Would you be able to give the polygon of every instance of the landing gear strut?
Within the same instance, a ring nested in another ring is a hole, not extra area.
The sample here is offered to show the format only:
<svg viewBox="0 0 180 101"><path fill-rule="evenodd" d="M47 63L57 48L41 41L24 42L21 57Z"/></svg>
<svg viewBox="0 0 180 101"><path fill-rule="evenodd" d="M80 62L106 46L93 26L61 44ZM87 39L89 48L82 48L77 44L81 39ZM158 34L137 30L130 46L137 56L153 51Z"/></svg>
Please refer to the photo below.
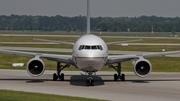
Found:
<svg viewBox="0 0 180 101"><path fill-rule="evenodd" d="M94 81L92 77L92 72L89 72L88 74L89 76L86 81L86 86L94 86Z"/></svg>
<svg viewBox="0 0 180 101"><path fill-rule="evenodd" d="M120 79L120 80L125 81L125 74L122 74L121 71L121 63L118 63L117 66L109 65L109 67L115 69L117 72L117 74L114 74L114 81L116 81Z"/></svg>
<svg viewBox="0 0 180 101"><path fill-rule="evenodd" d="M61 66L60 64L62 64L58 62L57 65L57 73L54 73L53 76L53 81L57 81L57 79L61 79L59 80L64 81L64 73L61 73L61 71L65 68L69 67L70 65Z"/></svg>

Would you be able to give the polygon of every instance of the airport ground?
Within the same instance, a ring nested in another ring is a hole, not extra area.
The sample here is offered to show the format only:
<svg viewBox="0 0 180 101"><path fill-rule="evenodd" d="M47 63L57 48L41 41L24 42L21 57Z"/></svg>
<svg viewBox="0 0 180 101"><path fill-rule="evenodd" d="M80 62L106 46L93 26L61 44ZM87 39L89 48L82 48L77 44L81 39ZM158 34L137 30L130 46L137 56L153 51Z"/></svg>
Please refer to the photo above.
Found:
<svg viewBox="0 0 180 101"><path fill-rule="evenodd" d="M138 78L135 74L131 72L126 73L126 81L124 82L119 81L117 82L113 81L113 74L116 72L98 72L96 76L94 76L95 82L96 82L94 87L86 87L85 84L86 76L83 72L79 71L64 71L65 75L65 81L58 81L56 82L52 81L52 74L56 71L46 71L42 76L38 78L34 78L28 75L28 73L24 70L8 70L4 69L0 70L0 89L16 90L21 91L35 92L55 94L93 98L103 99L115 101L123 100L126 101L133 101L131 100L140 101L175 101L179 101L180 97L179 98L180 92L179 86L180 80L180 74L178 71L180 70L179 55L168 57L160 57L150 58L150 59L156 69L156 67L162 68L157 71L172 69L171 73L161 73L157 72L152 74L146 78ZM180 37L172 37L169 33L156 35L142 34L137 35L133 33L128 36L114 36L118 34L117 33L111 36L110 37L108 33L106 36L102 36L107 42L114 41L134 39L143 39L142 44L137 43L129 44L129 46L125 46L119 45L110 47L110 54L126 54L133 53L131 54L162 51L163 48L167 51L172 50L180 50L179 44L180 42ZM57 40L62 41L69 41L73 42L79 35L50 35L35 34L31 35L25 34L26 35L18 34L7 33L3 34L3 32L0 36L1 45L0 49L6 49L10 48L13 49L33 51L44 52L39 48L44 48L43 50L56 52L63 53L65 50L69 55L71 52L70 47L61 45L53 44L47 44L41 45L42 42L36 41L36 45L34 42L33 37ZM14 62L26 62L29 58L22 57L17 60L18 56L12 57L14 56L4 54L0 54L1 60L0 67L7 65L10 66ZM55 67L55 66L48 62L49 66ZM129 65L124 65L129 69L127 71L133 67L129 68ZM33 47L28 49L27 47ZM53 48L53 50L50 49Z"/></svg>
<svg viewBox="0 0 180 101"><path fill-rule="evenodd" d="M0 89L16 90L19 91L35 92L51 94L66 95L70 96L83 97L90 98L103 99L113 101L122 101L120 100L127 101L179 101L180 97L180 86L179 88L180 80L180 74L178 73L153 73L149 76L146 78L141 78L137 77L134 73L125 72L126 76L126 81L122 82L123 81L113 81L113 74L116 72L99 72L95 75L93 77L95 81L95 85L92 87L86 87L85 83L87 76L84 72L78 71L63 71L64 74L65 72L65 81L52 81L52 74L56 71L47 71L40 77L36 78L29 76L27 72L24 70L0 70Z"/></svg>

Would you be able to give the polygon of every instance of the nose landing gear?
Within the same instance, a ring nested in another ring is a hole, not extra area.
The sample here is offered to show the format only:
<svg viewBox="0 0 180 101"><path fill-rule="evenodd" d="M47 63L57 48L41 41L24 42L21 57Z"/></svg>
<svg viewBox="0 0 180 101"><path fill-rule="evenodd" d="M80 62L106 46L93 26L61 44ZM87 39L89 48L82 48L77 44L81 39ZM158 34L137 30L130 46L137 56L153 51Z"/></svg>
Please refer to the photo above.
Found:
<svg viewBox="0 0 180 101"><path fill-rule="evenodd" d="M94 86L94 81L92 77L92 72L89 72L88 74L89 76L86 81L86 86Z"/></svg>

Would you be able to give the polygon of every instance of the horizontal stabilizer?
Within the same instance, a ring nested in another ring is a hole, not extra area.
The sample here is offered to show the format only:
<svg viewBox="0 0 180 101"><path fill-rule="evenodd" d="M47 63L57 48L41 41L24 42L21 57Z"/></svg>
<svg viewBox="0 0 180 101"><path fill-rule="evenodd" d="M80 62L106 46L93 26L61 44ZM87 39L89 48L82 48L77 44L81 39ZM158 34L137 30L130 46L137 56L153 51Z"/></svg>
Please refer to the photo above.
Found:
<svg viewBox="0 0 180 101"><path fill-rule="evenodd" d="M105 44L110 45L120 44L133 42L141 41L143 40L128 40L127 41L123 41L113 42L109 42Z"/></svg>
<svg viewBox="0 0 180 101"><path fill-rule="evenodd" d="M52 40L40 39L34 38L34 40L36 40L48 42L61 44L69 45L73 46L75 44L71 42L65 42Z"/></svg>

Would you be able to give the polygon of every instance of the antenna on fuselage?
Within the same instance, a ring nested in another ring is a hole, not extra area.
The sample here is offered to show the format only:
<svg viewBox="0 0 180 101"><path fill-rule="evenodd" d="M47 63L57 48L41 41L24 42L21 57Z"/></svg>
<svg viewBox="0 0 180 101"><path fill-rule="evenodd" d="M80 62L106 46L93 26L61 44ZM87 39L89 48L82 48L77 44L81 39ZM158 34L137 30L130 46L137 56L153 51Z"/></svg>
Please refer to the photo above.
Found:
<svg viewBox="0 0 180 101"><path fill-rule="evenodd" d="M87 34L90 34L90 0L87 0Z"/></svg>

